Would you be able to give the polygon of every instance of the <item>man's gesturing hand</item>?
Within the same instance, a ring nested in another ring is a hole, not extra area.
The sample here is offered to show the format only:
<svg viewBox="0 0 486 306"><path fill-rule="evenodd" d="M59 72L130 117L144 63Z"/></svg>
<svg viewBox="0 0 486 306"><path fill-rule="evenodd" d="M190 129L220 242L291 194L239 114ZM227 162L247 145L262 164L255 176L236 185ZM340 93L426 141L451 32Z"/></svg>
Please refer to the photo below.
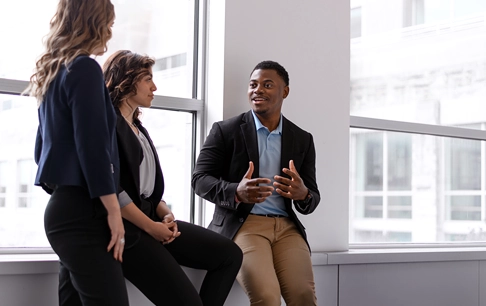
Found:
<svg viewBox="0 0 486 306"><path fill-rule="evenodd" d="M274 177L275 181L273 184L276 188L277 193L284 197L289 198L293 200L305 200L308 193L308 190L299 174L295 168L293 160L290 160L289 165L289 169L284 167L283 172L289 175L290 179L277 175Z"/></svg>
<svg viewBox="0 0 486 306"><path fill-rule="evenodd" d="M260 203L264 201L268 197L271 195L274 189L272 186L259 186L259 184L270 184L271 180L267 178L251 178L254 170L253 162L250 161L248 170L239 184L236 191L236 195L238 200L245 203Z"/></svg>

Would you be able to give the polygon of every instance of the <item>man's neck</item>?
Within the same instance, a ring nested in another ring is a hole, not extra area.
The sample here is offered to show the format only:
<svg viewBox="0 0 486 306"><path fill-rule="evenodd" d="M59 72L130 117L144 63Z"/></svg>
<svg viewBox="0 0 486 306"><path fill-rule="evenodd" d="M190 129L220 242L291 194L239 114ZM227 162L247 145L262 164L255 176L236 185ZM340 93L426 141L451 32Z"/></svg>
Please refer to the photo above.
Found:
<svg viewBox="0 0 486 306"><path fill-rule="evenodd" d="M280 121L280 113L278 117L274 118L268 118L260 116L261 115L256 114L258 118L262 124L264 126L271 132L277 129L278 126Z"/></svg>

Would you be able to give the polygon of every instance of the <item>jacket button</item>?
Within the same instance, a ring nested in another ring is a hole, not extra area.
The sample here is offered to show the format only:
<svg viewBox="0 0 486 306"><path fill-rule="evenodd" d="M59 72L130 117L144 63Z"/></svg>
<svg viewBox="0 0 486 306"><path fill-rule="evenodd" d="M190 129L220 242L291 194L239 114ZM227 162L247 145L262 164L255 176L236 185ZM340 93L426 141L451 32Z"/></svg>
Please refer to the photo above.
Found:
<svg viewBox="0 0 486 306"><path fill-rule="evenodd" d="M239 218L239 222L242 223L246 220L243 218Z"/></svg>

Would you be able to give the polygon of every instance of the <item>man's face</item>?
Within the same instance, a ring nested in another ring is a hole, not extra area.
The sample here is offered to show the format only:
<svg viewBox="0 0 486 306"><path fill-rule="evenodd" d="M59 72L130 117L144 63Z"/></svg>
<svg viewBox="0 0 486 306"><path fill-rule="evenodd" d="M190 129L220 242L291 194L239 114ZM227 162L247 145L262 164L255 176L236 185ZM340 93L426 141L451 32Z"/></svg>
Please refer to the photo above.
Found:
<svg viewBox="0 0 486 306"><path fill-rule="evenodd" d="M284 100L287 96L289 92L289 87L285 85L283 79L279 76L275 70L267 69L262 70L258 69L251 74L248 89L249 102L253 110L258 116L258 117L270 119L280 115L282 105Z"/></svg>

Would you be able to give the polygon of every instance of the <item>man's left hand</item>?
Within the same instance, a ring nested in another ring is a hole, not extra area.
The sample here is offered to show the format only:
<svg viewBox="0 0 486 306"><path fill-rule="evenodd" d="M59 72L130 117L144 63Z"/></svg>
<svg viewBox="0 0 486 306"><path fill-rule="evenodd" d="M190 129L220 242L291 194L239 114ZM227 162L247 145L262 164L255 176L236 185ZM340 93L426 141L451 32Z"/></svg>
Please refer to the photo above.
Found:
<svg viewBox="0 0 486 306"><path fill-rule="evenodd" d="M282 196L294 200L305 200L308 194L308 190L299 174L295 168L293 160L290 160L289 164L289 168L284 168L283 171L286 174L290 176L290 179L278 175L274 176L275 182L272 184L276 187L276 192Z"/></svg>

